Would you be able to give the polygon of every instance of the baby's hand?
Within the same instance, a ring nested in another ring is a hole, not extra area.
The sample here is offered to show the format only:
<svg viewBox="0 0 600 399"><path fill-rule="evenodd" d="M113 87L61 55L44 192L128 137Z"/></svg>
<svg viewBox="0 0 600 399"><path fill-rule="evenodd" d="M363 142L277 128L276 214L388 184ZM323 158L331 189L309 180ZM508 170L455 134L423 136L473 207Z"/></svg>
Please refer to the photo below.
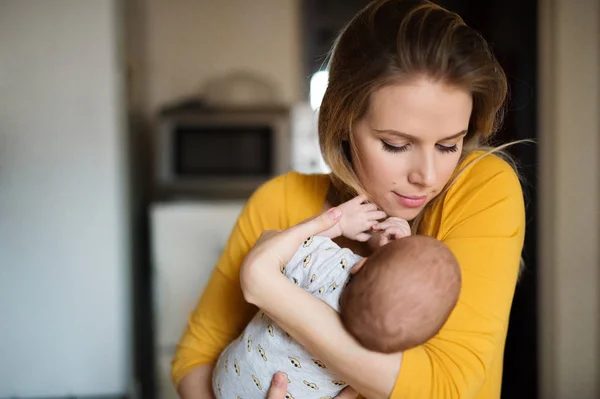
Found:
<svg viewBox="0 0 600 399"><path fill-rule="evenodd" d="M378 224L379 220L383 219L387 216L385 212L379 210L375 204L367 203L362 203L368 199L365 195L360 195L338 206L342 211L342 217L339 224L342 235L350 239L362 242L368 241L371 236L371 228Z"/></svg>
<svg viewBox="0 0 600 399"><path fill-rule="evenodd" d="M409 224L406 220L396 217L389 217L383 222L375 224L371 229L377 234L373 234L373 238L378 240L373 243L371 240L369 244L375 249L379 248L389 243L390 241L411 235L411 229Z"/></svg>

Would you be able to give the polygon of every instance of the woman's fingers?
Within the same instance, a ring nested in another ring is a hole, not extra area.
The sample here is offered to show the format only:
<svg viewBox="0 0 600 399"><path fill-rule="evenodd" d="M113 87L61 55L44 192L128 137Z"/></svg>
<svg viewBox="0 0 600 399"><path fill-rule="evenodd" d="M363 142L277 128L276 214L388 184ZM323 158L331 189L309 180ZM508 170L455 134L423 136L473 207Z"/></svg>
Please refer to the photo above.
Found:
<svg viewBox="0 0 600 399"><path fill-rule="evenodd" d="M286 377L281 373L276 373L273 377L269 390L267 393L266 399L285 399L287 391L287 384Z"/></svg>
<svg viewBox="0 0 600 399"><path fill-rule="evenodd" d="M329 229L339 222L343 212L338 207L334 207L325 212L318 215L288 229L283 231L282 234L293 236L294 239L299 242L307 237L313 236Z"/></svg>
<svg viewBox="0 0 600 399"><path fill-rule="evenodd" d="M359 395L355 390L348 386L339 394L333 399L354 399L358 398Z"/></svg>
<svg viewBox="0 0 600 399"><path fill-rule="evenodd" d="M277 278L281 278L281 267L288 263L303 241L308 238L330 229L339 223L343 211L337 207L329 210L288 229L280 232L273 231L264 233L245 257L240 268L240 283L244 299L249 303L261 307L261 301L266 297L264 293L266 288Z"/></svg>

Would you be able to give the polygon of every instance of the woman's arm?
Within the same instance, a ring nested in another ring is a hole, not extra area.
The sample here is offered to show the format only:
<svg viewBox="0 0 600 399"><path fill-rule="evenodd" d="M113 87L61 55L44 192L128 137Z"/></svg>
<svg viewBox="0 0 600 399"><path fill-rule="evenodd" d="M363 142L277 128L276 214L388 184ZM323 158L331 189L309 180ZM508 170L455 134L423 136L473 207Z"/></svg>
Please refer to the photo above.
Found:
<svg viewBox="0 0 600 399"><path fill-rule="evenodd" d="M326 304L291 282L280 273L280 267L287 263L305 237L318 234L331 226L331 219L341 217L339 209L333 208L327 212L305 222L281 232L272 231L263 233L244 261L240 272L242 290L247 301L260 307L279 325L310 352L315 354L338 376L360 393L370 399L387 398L392 391L401 361L401 354L386 355L368 351L358 344L344 329L336 312Z"/></svg>
<svg viewBox="0 0 600 399"><path fill-rule="evenodd" d="M399 371L402 358L401 354L384 354L372 352L365 349L345 330L336 311L324 302L292 283L284 275L270 274L268 278L263 280L264 285L270 288L260 295L247 294L246 299L262 309L282 328L311 353L315 354L331 371L362 395L370 399L388 398L392 392Z"/></svg>
<svg viewBox="0 0 600 399"><path fill-rule="evenodd" d="M444 200L444 208L436 211L441 219L441 227L438 236L454 253L460 263L463 280L459 301L448 321L438 335L425 344L409 350L402 355L386 355L369 352L356 343L344 329L338 315L331 308L278 274L279 266L250 273L253 268L242 268L242 284L247 300L263 309L285 330L343 379L363 395L371 399L384 398L475 398L489 378L496 379L498 392L489 392L492 396L499 393L501 362L509 315L517 277L524 235L524 207L520 183L509 165L494 157L488 157L463 175Z"/></svg>

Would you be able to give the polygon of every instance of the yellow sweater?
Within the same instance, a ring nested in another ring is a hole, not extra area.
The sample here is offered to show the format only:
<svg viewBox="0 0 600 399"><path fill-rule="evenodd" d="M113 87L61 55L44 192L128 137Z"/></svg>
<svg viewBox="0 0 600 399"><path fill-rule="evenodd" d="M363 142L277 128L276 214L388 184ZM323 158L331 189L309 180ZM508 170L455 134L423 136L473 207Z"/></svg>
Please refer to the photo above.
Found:
<svg viewBox="0 0 600 399"><path fill-rule="evenodd" d="M498 157L491 155L480 159L462 175L439 203L426 214L419 233L437 238L445 243L457 257L462 271L462 289L457 306L439 334L423 345L406 351L391 399L457 398L500 398L504 348L511 305L517 279L524 236L525 223L523 198L519 180L510 166ZM243 260L263 230L284 229L321 212L329 185L328 175L307 175L291 172L270 180L256 191L247 203L232 232L225 250L195 310L190 317L187 329L179 344L172 365L172 378L176 385L191 369L204 364L214 364L222 351L245 327L257 310L244 301L240 287L239 270ZM473 153L465 162L478 155Z"/></svg>

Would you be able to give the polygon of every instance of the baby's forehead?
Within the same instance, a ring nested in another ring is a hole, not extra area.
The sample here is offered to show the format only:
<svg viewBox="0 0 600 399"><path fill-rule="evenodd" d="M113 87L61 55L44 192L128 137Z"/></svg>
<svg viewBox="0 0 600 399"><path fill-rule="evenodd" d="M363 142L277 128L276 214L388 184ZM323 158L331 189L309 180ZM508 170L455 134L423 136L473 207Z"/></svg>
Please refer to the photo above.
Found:
<svg viewBox="0 0 600 399"><path fill-rule="evenodd" d="M423 239L424 237L411 236L390 242L384 247L380 248L380 250L385 248L388 253L393 255L406 254L410 251L410 255L416 255L435 252L444 252L445 250L443 246L430 239Z"/></svg>

